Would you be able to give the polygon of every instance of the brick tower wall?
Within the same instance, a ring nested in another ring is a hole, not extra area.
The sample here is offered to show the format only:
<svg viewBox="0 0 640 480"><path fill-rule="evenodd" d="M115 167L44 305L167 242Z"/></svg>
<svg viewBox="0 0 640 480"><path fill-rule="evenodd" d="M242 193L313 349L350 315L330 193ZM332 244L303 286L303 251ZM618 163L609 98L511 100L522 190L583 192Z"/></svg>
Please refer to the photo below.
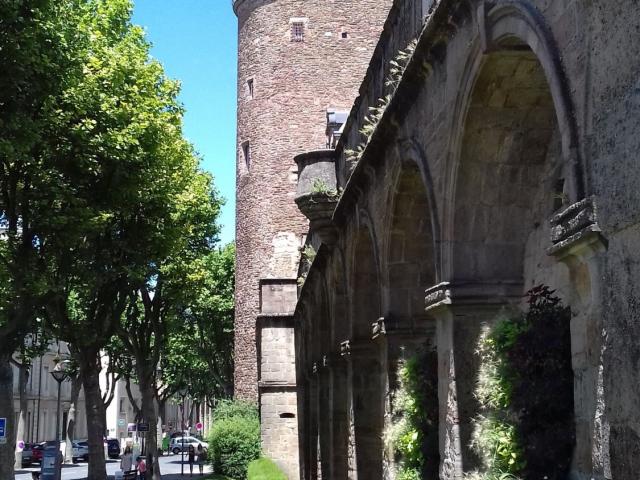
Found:
<svg viewBox="0 0 640 480"><path fill-rule="evenodd" d="M307 221L299 212L293 200L297 178L293 155L309 150L325 148L326 109L330 107L351 108L392 2L387 0L236 0L233 5L239 21L238 97L236 242L237 256L235 345L235 397L256 401L258 397L258 376L256 334L256 322L259 311L259 280L271 278L291 279L296 277L300 248L307 230ZM292 41L292 22L303 21L303 41ZM253 82L253 97L250 93L249 80ZM247 152L250 158L249 166L246 160Z"/></svg>

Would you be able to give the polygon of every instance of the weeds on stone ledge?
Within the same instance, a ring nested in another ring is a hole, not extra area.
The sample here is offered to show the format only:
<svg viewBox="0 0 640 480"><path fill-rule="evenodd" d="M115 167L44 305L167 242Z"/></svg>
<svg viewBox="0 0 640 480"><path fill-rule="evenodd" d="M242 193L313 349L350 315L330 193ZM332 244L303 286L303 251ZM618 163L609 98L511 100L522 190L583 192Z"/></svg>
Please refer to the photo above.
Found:
<svg viewBox="0 0 640 480"><path fill-rule="evenodd" d="M350 163L359 161L370 140L371 137L397 89L408 64L415 51L417 44L417 38L409 43L405 49L398 52L394 59L389 62L390 67L389 74L385 80L385 86L390 87L390 93L378 99L376 105L369 107L369 113L363 118L363 124L359 131L364 138L354 149L345 149L345 159Z"/></svg>

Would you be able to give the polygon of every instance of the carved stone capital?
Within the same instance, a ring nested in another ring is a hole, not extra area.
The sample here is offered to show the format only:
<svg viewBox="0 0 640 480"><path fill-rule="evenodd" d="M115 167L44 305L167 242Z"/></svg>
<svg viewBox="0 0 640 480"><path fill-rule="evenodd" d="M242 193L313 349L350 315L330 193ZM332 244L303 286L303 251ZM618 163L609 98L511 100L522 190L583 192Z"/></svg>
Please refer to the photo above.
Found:
<svg viewBox="0 0 640 480"><path fill-rule="evenodd" d="M588 197L575 203L553 216L550 221L552 246L547 251L548 255L553 255L563 262L567 257L576 256L583 256L606 248L606 242L597 223L597 208L593 197Z"/></svg>
<svg viewBox="0 0 640 480"><path fill-rule="evenodd" d="M429 311L451 304L451 297L450 282L443 282L427 289L425 292L425 310Z"/></svg>

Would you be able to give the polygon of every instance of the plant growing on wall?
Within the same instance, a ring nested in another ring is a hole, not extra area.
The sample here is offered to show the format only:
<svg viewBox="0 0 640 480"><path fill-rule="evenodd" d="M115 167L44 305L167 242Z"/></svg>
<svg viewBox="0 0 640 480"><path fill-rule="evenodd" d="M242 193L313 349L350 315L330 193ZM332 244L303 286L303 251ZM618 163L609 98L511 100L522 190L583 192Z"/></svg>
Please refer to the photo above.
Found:
<svg viewBox="0 0 640 480"><path fill-rule="evenodd" d="M385 81L385 86L390 87L390 93L378 99L374 106L370 106L368 114L364 117L362 126L359 131L365 139L353 149L346 149L345 154L347 162L355 162L359 161L375 130L398 87L404 73L417 45L417 40L415 39L409 43L405 49L398 52L394 58L389 63L389 74Z"/></svg>
<svg viewBox="0 0 640 480"><path fill-rule="evenodd" d="M480 412L475 420L472 447L482 460L482 473L473 474L471 478L485 480L512 478L534 479L545 478L549 480L565 478L569 469L575 437L573 422L573 379L570 344L570 309L562 305L561 301L548 286L540 285L527 292L527 312L502 316L481 335L476 353L480 358L479 378L475 393L480 405Z"/></svg>
<svg viewBox="0 0 640 480"><path fill-rule="evenodd" d="M430 478L437 471L439 460L437 453L438 421L437 386L437 363L435 351L424 348L414 355L401 362L398 371L398 385L392 401L393 417L385 432L385 447L388 459L398 465L397 480L417 480L421 478Z"/></svg>

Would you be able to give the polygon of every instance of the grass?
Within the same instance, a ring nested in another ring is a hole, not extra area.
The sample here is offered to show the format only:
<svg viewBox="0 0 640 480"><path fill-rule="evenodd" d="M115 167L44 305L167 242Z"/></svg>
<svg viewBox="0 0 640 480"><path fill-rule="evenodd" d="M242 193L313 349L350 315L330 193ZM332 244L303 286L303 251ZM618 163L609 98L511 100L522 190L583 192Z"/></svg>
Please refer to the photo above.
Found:
<svg viewBox="0 0 640 480"><path fill-rule="evenodd" d="M261 458L250 463L248 469L248 480L287 480L286 476L283 474L274 462L267 458Z"/></svg>

